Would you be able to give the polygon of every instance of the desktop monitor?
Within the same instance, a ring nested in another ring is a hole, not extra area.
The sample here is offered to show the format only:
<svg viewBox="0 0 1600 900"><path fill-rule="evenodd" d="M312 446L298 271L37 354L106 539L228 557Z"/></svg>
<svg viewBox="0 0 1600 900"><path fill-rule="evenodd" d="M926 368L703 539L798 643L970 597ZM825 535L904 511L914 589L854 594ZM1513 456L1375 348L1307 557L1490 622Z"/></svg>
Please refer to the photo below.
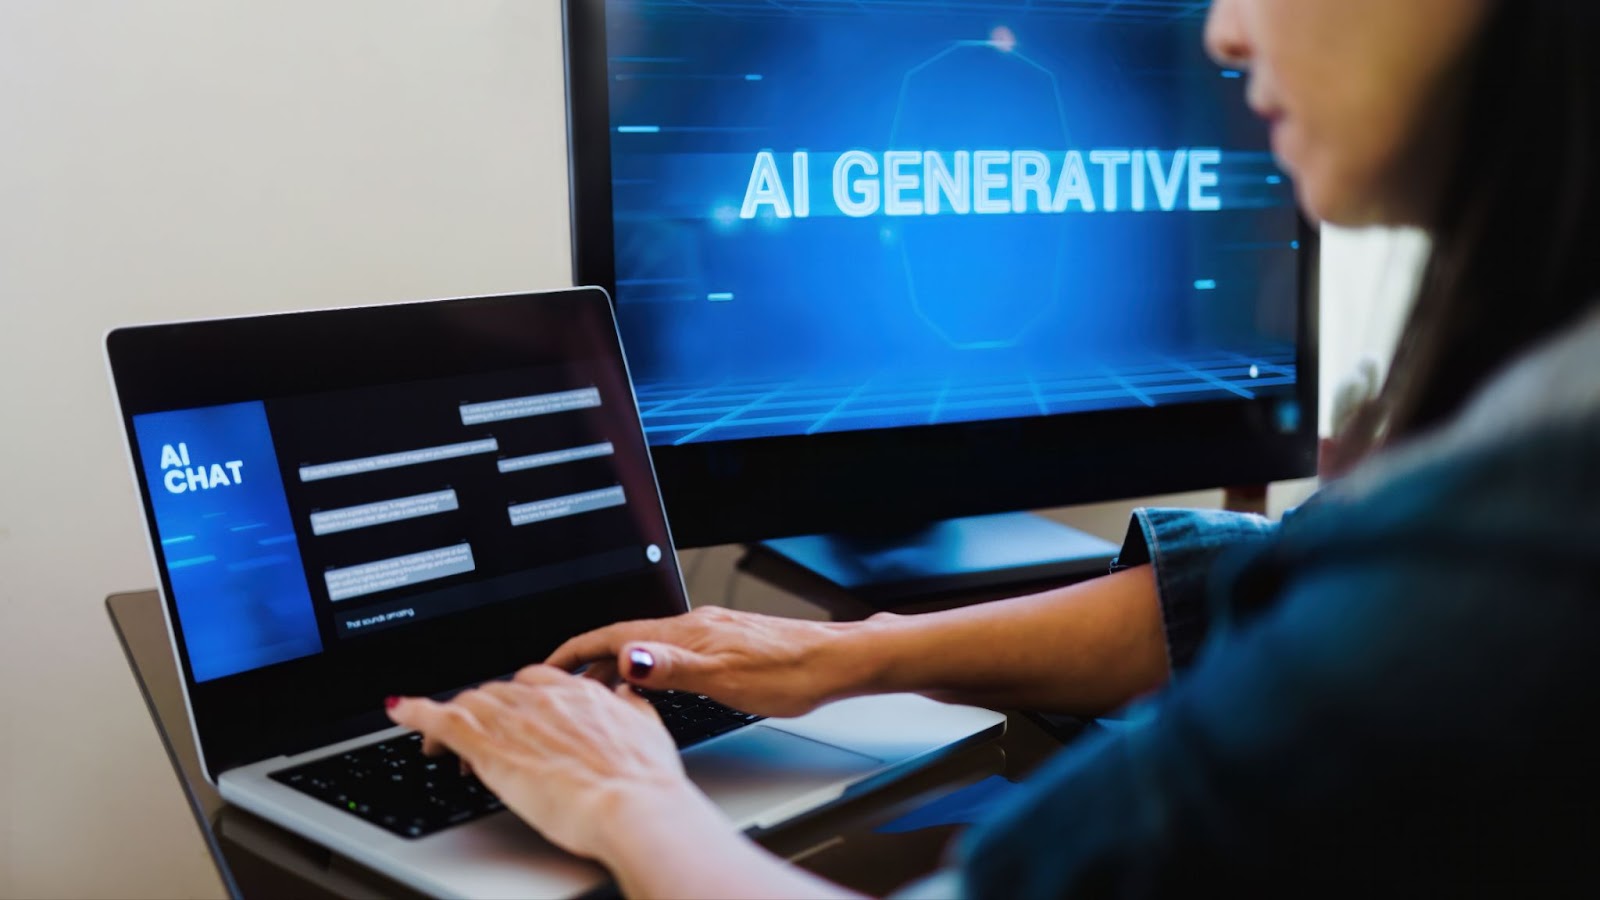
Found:
<svg viewBox="0 0 1600 900"><path fill-rule="evenodd" d="M1268 129L1246 109L1241 73L1217 67L1201 46L1207 3L1188 0L1077 0L1055 3L790 0L566 0L576 281L610 289L675 535L680 547L835 532L894 535L949 518L1306 476L1314 472L1317 395L1312 279L1317 245L1269 151Z"/></svg>

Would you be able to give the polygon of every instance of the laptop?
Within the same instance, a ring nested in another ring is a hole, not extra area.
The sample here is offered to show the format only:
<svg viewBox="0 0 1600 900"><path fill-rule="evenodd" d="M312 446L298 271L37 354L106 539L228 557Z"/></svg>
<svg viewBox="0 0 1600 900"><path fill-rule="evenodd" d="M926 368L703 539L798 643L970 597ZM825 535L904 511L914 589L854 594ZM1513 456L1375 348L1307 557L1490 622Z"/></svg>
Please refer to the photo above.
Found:
<svg viewBox="0 0 1600 900"><path fill-rule="evenodd" d="M128 327L107 334L107 355L161 585L166 620L203 769L225 799L422 892L462 897L569 895L605 884L605 873L550 846L451 760L424 757L417 736L390 724L381 711L386 695L446 696L541 660L570 636L616 621L681 614L689 608L609 299L599 288ZM650 694L679 745L692 778L741 829L763 830L827 806L1004 729L1000 714L903 695L851 699L790 720L761 719L693 694Z"/></svg>

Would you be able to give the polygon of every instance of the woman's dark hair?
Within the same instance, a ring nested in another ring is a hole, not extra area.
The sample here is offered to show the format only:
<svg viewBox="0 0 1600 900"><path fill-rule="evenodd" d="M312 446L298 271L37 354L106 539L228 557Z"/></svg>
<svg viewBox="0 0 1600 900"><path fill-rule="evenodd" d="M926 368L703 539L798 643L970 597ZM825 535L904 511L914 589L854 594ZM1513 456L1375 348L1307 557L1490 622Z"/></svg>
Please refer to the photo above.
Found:
<svg viewBox="0 0 1600 900"><path fill-rule="evenodd" d="M1487 379L1521 351L1573 323L1600 295L1600 0L1497 0L1460 75L1459 108L1450 133L1423 138L1444 149L1446 169L1427 224L1434 241L1416 304L1403 331L1386 384L1377 400L1354 418L1341 442L1367 448L1412 436L1448 419Z"/></svg>

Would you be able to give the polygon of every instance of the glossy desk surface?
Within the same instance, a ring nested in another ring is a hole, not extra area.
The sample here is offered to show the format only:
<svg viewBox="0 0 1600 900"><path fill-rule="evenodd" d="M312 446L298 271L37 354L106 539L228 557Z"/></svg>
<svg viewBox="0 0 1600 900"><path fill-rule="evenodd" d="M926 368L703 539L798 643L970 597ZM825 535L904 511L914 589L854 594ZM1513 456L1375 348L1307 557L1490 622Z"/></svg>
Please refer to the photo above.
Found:
<svg viewBox="0 0 1600 900"><path fill-rule="evenodd" d="M337 897L416 896L411 890L225 802L202 777L157 593L145 590L108 596L107 608L158 731L228 892L236 897ZM760 842L798 864L855 890L879 896L937 868L947 844L961 826L945 824L919 828L880 830L880 826L993 775L1016 781L1060 746L1059 740L1029 717L1013 713L1004 739L965 750L888 786L762 836ZM830 610L837 618L853 617L849 611Z"/></svg>

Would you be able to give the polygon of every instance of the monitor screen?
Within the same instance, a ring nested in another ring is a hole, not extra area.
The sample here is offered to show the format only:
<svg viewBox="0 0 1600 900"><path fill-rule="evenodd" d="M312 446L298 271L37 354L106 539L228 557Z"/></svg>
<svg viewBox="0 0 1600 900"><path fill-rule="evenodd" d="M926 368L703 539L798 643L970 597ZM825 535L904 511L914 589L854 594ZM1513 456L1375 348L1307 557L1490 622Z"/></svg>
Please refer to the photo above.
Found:
<svg viewBox="0 0 1600 900"><path fill-rule="evenodd" d="M658 447L991 421L1239 400L1265 401L1285 432L1298 428L1300 224L1291 187L1270 156L1266 129L1245 107L1240 73L1217 68L1202 51L1205 3L1147 0L1132 4L840 3L823 0L604 0L615 301L649 442Z"/></svg>

